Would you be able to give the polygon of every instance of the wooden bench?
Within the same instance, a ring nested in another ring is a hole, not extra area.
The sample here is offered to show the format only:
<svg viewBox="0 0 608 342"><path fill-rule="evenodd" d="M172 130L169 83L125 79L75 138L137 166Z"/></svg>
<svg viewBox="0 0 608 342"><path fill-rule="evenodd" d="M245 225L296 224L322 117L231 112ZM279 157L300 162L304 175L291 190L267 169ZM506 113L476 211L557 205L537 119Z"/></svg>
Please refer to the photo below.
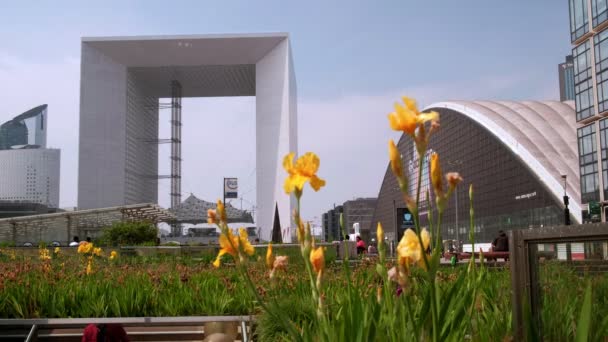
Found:
<svg viewBox="0 0 608 342"><path fill-rule="evenodd" d="M497 252L477 252L473 253L469 252L456 253L448 252L443 255L449 260L452 256L456 256L457 261L470 259L473 254L478 259L482 254L485 260L494 260L503 259L504 261L508 261L510 253L508 252L501 252L495 251Z"/></svg>

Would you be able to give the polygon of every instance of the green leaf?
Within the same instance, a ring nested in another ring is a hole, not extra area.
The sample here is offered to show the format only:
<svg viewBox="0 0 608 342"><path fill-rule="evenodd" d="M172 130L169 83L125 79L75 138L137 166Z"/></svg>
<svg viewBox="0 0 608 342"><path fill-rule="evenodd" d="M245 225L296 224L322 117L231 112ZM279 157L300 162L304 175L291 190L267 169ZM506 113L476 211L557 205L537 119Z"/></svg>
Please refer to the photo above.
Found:
<svg viewBox="0 0 608 342"><path fill-rule="evenodd" d="M585 293L580 315L577 325L576 334L576 342L584 342L588 341L589 331L591 320L591 314L592 304L591 306L592 289L591 282L588 282L587 287Z"/></svg>
<svg viewBox="0 0 608 342"><path fill-rule="evenodd" d="M539 341L539 337L538 330L536 324L535 318L533 318L531 309L530 304L528 300L523 300L523 317L524 325L525 341L532 342ZM528 297L526 295L524 298Z"/></svg>
<svg viewBox="0 0 608 342"><path fill-rule="evenodd" d="M385 274L384 270L384 266L380 264L376 264L376 271L380 277L384 280L384 274Z"/></svg>
<svg viewBox="0 0 608 342"><path fill-rule="evenodd" d="M439 322L446 322L446 316L449 310L454 311L454 306L453 302L458 298L462 298L459 292L462 291L465 277L465 273L461 272L455 283L451 285L449 289L444 296L444 298L439 315Z"/></svg>

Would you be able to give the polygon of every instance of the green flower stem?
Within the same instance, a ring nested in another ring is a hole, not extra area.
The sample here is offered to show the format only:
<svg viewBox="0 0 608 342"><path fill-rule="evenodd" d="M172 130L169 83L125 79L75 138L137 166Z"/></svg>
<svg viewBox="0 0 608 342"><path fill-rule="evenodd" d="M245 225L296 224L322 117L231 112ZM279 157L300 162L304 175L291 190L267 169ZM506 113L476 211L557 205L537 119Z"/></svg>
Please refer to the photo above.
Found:
<svg viewBox="0 0 608 342"><path fill-rule="evenodd" d="M414 217L415 223L416 232L419 236L420 233L419 214L419 206L421 187L422 172L423 168L424 160L424 154L420 155L419 153L418 169L417 184L416 201Z"/></svg>
<svg viewBox="0 0 608 342"><path fill-rule="evenodd" d="M240 261L240 256L233 257L234 258L237 269L240 274L262 308L265 311L272 315L280 321L288 331L293 338L298 341L302 341L301 337L291 323L285 319L282 315L276 313L269 309L257 291L246 270L243 265ZM237 251L240 255L242 252L242 248L235 248L238 246L234 246L232 239L229 238L229 228L225 222L220 221L220 224L217 224L221 231L227 238L232 249Z"/></svg>
<svg viewBox="0 0 608 342"><path fill-rule="evenodd" d="M311 251L309 247L306 246L307 241L305 240L308 238L305 232L301 242L301 252L307 272L309 277L313 300L316 305L320 304L320 297L319 290L316 285L316 278L315 278L310 259L310 255ZM294 217L294 221L296 224L298 230L301 222L300 212L301 206L301 202L300 197L297 197L296 213ZM320 315L322 309L320 306L317 311L318 311L320 318L323 318L321 314Z"/></svg>
<svg viewBox="0 0 608 342"><path fill-rule="evenodd" d="M474 275L475 261L475 250L474 229L474 216L473 199L471 190L470 189L469 194L470 212L469 210L470 218L470 230L469 237L471 241L472 245L472 265L473 273ZM481 260L481 255L480 258Z"/></svg>
<svg viewBox="0 0 608 342"><path fill-rule="evenodd" d="M437 304L435 280L433 274L430 270L429 263L425 251L423 253L423 260L427 270L429 277L431 296L432 333L432 341L438 341L438 317ZM416 201L416 209L414 214L415 226L420 246L424 250L423 243L420 234L419 205L420 200L421 184L422 174L424 162L424 153L419 154ZM439 212L439 216L441 216L442 212Z"/></svg>
<svg viewBox="0 0 608 342"><path fill-rule="evenodd" d="M248 274L246 269L241 265L236 265L239 272L252 293L253 293L257 301L265 312L269 313L271 315L281 322L282 324L287 330L291 336L296 341L303 341L302 338L295 328L292 323L287 320L282 314L274 312L274 310L270 310L261 297L258 292L250 278Z"/></svg>

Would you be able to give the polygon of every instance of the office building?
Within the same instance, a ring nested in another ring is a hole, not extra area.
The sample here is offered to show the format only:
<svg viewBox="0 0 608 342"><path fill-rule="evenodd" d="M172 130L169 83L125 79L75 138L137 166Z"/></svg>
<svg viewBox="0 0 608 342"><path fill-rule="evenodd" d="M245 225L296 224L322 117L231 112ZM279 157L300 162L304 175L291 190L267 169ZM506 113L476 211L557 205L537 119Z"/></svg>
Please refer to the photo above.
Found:
<svg viewBox="0 0 608 342"><path fill-rule="evenodd" d="M606 117L608 113L608 0L569 0L570 27L574 72L577 132L580 174L581 197L583 208L598 208L598 213L592 212L591 216L597 215L602 221L606 220L605 212L601 209L608 199L608 122Z"/></svg>
<svg viewBox="0 0 608 342"><path fill-rule="evenodd" d="M325 241L335 241L342 240L342 235L339 223L340 214L344 213L343 212L343 206L335 206L334 208L328 211L322 215L322 226L324 238Z"/></svg>
<svg viewBox="0 0 608 342"><path fill-rule="evenodd" d="M58 208L59 204L59 189L60 151L57 149L15 149L11 150L0 150L0 200L5 201L35 203L42 204L54 208Z"/></svg>
<svg viewBox="0 0 608 342"><path fill-rule="evenodd" d="M558 66L558 71L560 91L560 101L566 101L570 100L575 101L575 96L574 73L573 59L572 55L567 55L564 63L560 63Z"/></svg>
<svg viewBox="0 0 608 342"><path fill-rule="evenodd" d="M376 229L372 225L372 218L376 205L376 198L359 198L347 201L342 204L345 228L348 229L349 234L355 234L353 227L354 223L359 223L361 237L366 241L370 241L370 229Z"/></svg>
<svg viewBox="0 0 608 342"><path fill-rule="evenodd" d="M46 135L47 105L45 104L31 109L0 125L0 150L5 150L13 148L17 148L26 146L38 148L46 148Z"/></svg>
<svg viewBox="0 0 608 342"><path fill-rule="evenodd" d="M470 184L474 185L474 207L475 213L474 228L477 242L491 242L497 235L499 230L530 228L563 224L565 220L563 197L565 191L569 197L570 220L574 223L581 223L580 191L576 147L576 132L573 103L553 101L525 101L521 102L505 101L451 101L432 104L425 109L439 112L441 129L431 137L422 172L422 195L420 209L422 227L428 225L429 204L425 202L427 190L431 192L428 161L431 151L439 153L443 172L459 171L464 180L451 198L442 220L442 238L468 242L470 225L468 189ZM372 222L381 222L388 240L396 241L406 228L413 226L411 215L405 209L404 199L388 164L380 190ZM404 171L410 180L418 179L418 159L416 150L411 138L403 134L397 145L405 164ZM409 181L409 195L415 197L416 181ZM371 236L375 236L375 230L371 230Z"/></svg>
<svg viewBox="0 0 608 342"><path fill-rule="evenodd" d="M59 208L59 188L60 154L59 149L46 149L47 105L41 105L25 112L0 125L0 203L0 210L3 216L16 215L22 215L27 212L38 213L48 212L50 208Z"/></svg>

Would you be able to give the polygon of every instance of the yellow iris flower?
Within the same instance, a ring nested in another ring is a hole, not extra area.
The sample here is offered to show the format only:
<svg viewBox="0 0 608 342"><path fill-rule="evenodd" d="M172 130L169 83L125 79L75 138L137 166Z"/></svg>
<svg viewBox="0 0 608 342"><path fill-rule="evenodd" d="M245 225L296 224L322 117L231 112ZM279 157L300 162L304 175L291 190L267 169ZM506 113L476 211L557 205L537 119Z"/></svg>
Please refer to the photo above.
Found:
<svg viewBox="0 0 608 342"><path fill-rule="evenodd" d="M118 255L119 254L115 251L111 251L109 259L112 260L116 259Z"/></svg>
<svg viewBox="0 0 608 342"><path fill-rule="evenodd" d="M289 175L284 184L284 190L289 194L297 190L300 194L302 191L305 183L309 182L312 188L317 191L325 185L325 181L319 178L316 174L320 164L320 160L318 156L312 152L308 152L297 159L294 166L293 160L295 155L293 152L284 157L283 166Z"/></svg>
<svg viewBox="0 0 608 342"><path fill-rule="evenodd" d="M42 260L49 260L51 259L50 254L48 249L44 248L39 250L39 259Z"/></svg>
<svg viewBox="0 0 608 342"><path fill-rule="evenodd" d="M447 194L445 190L445 184L442 176L442 172L439 160L439 156L436 152L431 155L430 166L430 173L431 181L436 197L437 208L441 213L444 209L448 198L452 193L457 185L464 179L456 172L447 173L445 176L448 188Z"/></svg>
<svg viewBox="0 0 608 342"><path fill-rule="evenodd" d="M426 229L422 230L420 235L423 247L421 247L417 234L411 229L407 229L404 234L397 247L398 261L399 264L404 266L407 268L411 264L417 263L422 264L423 253L427 250L430 244L430 235Z"/></svg>
<svg viewBox="0 0 608 342"><path fill-rule="evenodd" d="M384 233L383 228L380 222L378 222L377 227L377 239L379 244L384 241Z"/></svg>
<svg viewBox="0 0 608 342"><path fill-rule="evenodd" d="M389 155L391 166L392 171L395 176L399 179L403 179L403 165L400 153L393 140L391 139L389 142Z"/></svg>
<svg viewBox="0 0 608 342"><path fill-rule="evenodd" d="M325 267L324 252L324 248L322 247L318 247L314 249L313 249L311 253L310 254L310 261L312 265L314 270L317 274L323 271Z"/></svg>
<svg viewBox="0 0 608 342"><path fill-rule="evenodd" d="M216 210L212 209L208 209L207 214L207 221L209 224L213 224L217 223L217 219Z"/></svg>
<svg viewBox="0 0 608 342"><path fill-rule="evenodd" d="M228 254L232 256L238 261L237 257L243 258L247 255L254 255L254 247L249 243L247 231L243 228L239 228L239 236L232 234L231 230L227 228L226 233L222 233L219 238L220 250L216 259L213 263L214 267L219 267L221 262L220 260L223 255ZM240 255L239 249L245 255Z"/></svg>
<svg viewBox="0 0 608 342"><path fill-rule="evenodd" d="M87 264L86 270L86 274L89 275L93 273L92 268L92 262L90 259Z"/></svg>
<svg viewBox="0 0 608 342"><path fill-rule="evenodd" d="M388 116L390 125L393 130L402 131L412 136L413 137L418 126L427 122L431 121L431 122L439 120L439 114L436 112L423 113L419 112L415 100L407 97L402 97L405 106L395 102L395 111L390 113Z"/></svg>
<svg viewBox="0 0 608 342"><path fill-rule="evenodd" d="M272 269L274 264L275 258L272 249L272 245L270 242L267 249L266 258L266 265L268 269Z"/></svg>
<svg viewBox="0 0 608 342"><path fill-rule="evenodd" d="M244 253L250 256L254 254L255 250L253 246L249 241L247 231L245 228L239 228L239 246Z"/></svg>
<svg viewBox="0 0 608 342"><path fill-rule="evenodd" d="M93 248L93 244L88 242L82 242L78 247L78 253L82 254L86 254L90 253Z"/></svg>
<svg viewBox="0 0 608 342"><path fill-rule="evenodd" d="M431 182L437 197L442 197L444 193L443 181L442 177L443 177L439 160L439 155L436 153L431 154L430 169Z"/></svg>
<svg viewBox="0 0 608 342"><path fill-rule="evenodd" d="M473 185L471 182L469 189L469 196L471 203L473 200L473 196L474 192L473 189Z"/></svg>
<svg viewBox="0 0 608 342"><path fill-rule="evenodd" d="M102 249L98 247L97 248L93 248L93 254L97 256L101 256L102 252Z"/></svg>
<svg viewBox="0 0 608 342"><path fill-rule="evenodd" d="M216 213L219 218L220 221L225 222L226 222L226 214L225 207L221 200L218 200L217 203L217 209Z"/></svg>
<svg viewBox="0 0 608 342"><path fill-rule="evenodd" d="M225 254L229 254L236 258L237 254L238 242L238 237L234 236L229 229L226 234L222 233L219 238L220 250L216 259L213 264L215 268L220 266L220 258Z"/></svg>

